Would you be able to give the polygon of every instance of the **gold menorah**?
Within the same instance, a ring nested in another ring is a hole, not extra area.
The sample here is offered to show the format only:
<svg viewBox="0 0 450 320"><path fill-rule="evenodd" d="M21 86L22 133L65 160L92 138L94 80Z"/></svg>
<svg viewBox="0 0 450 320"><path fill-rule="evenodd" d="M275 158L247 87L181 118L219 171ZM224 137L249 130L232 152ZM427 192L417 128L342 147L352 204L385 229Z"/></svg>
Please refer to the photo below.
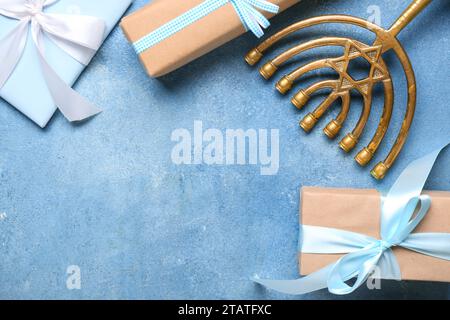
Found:
<svg viewBox="0 0 450 320"><path fill-rule="evenodd" d="M298 22L284 29L270 37L248 53L245 58L248 64L253 65L260 61L264 53L276 43L292 33L305 28L326 23L342 23L361 27L375 33L376 39L373 45L368 45L350 38L342 37L325 37L297 45L264 64L259 71L265 79L271 78L280 67L290 59L310 49L328 46L338 46L344 48L344 53L341 57L318 60L302 66L282 78L276 85L277 90L282 94L286 94L293 86L295 82L308 72L324 68L330 68L339 74L339 79L322 81L300 91L292 97L292 102L298 109L302 109L313 94L322 89L331 89L331 93L316 110L306 116L300 123L301 128L307 132L311 131L319 120L337 99L342 100L342 109L338 116L324 128L324 132L330 139L334 139L338 134L347 118L350 109L351 91L356 89L362 96L364 101L361 116L353 131L345 136L338 144L345 152L349 152L355 148L364 130L371 112L373 87L378 83L383 83L385 95L384 108L379 125L371 142L357 154L355 159L358 164L365 166L371 161L383 140L389 127L393 110L394 94L392 79L387 66L382 57L385 52L392 50L397 55L406 76L408 91L408 99L405 117L396 141L386 159L375 166L371 172L372 176L378 179L383 179L398 157L405 143L414 117L416 104L416 83L413 69L409 57L396 37L432 0L414 0L388 31L366 20L352 16L344 15L331 15L319 16ZM358 58L364 58L370 65L369 75L364 79L356 80L347 72L351 61Z"/></svg>

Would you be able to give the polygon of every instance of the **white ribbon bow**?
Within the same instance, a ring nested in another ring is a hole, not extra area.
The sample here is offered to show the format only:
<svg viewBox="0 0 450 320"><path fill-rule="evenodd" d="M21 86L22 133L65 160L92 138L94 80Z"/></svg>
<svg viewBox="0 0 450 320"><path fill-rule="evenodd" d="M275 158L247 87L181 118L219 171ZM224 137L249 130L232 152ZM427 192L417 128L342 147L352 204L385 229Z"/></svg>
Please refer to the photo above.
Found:
<svg viewBox="0 0 450 320"><path fill-rule="evenodd" d="M0 40L0 89L3 87L15 69L20 60L24 50L28 36L28 25L31 24L32 39L37 49L39 60L47 86L55 104L67 119L72 122L86 119L99 113L101 109L93 105L67 85L50 66L45 57L42 38L44 33L61 49L83 65L88 64L102 43L106 26L103 20L95 17L75 15L46 13L42 10L60 0L0 0L0 15L19 20L19 23L4 39Z"/></svg>

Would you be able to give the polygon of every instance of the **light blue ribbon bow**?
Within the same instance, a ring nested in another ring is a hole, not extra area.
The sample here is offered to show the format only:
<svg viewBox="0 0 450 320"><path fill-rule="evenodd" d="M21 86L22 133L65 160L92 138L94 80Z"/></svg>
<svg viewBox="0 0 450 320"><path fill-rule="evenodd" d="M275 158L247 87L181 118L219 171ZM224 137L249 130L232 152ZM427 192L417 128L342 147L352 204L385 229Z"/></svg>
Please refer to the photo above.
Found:
<svg viewBox="0 0 450 320"><path fill-rule="evenodd" d="M236 11L246 30L251 30L258 38L264 35L262 28L266 28L271 25L267 18L258 11L258 10L276 14L279 10L278 6L264 0L206 0L206 1L174 19L155 30L134 43L133 46L138 55L141 53L206 16L227 4L231 3Z"/></svg>
<svg viewBox="0 0 450 320"><path fill-rule="evenodd" d="M381 216L381 240L360 234L336 229L305 225L301 227L299 243L300 251L304 253L321 254L347 254L336 262L305 277L295 280L270 280L252 279L256 282L276 291L289 294L303 294L326 288L333 294L342 295L352 293L365 282L377 266L379 271L378 277L385 279L401 280L401 274L399 265L391 248L396 246L405 248L426 255L450 261L450 234L440 233L412 233L426 215L431 205L431 200L429 196L421 194L426 181L438 156L448 144L411 163L403 172L390 190L383 202ZM357 278L353 285L349 286L346 281ZM420 208L416 210L419 204Z"/></svg>

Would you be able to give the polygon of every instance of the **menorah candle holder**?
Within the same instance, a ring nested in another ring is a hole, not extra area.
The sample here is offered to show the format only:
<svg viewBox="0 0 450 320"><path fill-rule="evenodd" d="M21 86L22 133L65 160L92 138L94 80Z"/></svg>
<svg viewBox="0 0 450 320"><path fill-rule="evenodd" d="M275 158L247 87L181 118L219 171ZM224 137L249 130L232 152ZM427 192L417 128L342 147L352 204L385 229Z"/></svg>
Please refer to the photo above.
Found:
<svg viewBox="0 0 450 320"><path fill-rule="evenodd" d="M339 76L339 80L328 80L319 82L306 89L301 90L295 94L291 101L298 109L302 109L307 103L311 95L322 89L332 89L331 93L319 107L300 121L300 127L307 132L311 131L319 120L336 100L340 99L342 103L342 109L338 116L325 127L324 132L331 140L337 137L350 111L350 91L355 90L359 92L363 98L363 109L359 120L352 132L348 133L339 143L340 147L346 152L352 151L358 143L369 119L372 103L374 86L379 83L383 84L385 96L384 108L379 125L370 143L359 152L355 158L356 162L363 167L369 164L383 141L391 121L394 103L394 93L392 80L388 67L381 56L388 51L392 51L397 55L406 76L408 92L408 99L405 116L397 139L385 160L377 164L371 172L372 176L377 179L383 179L395 162L404 146L411 127L415 112L416 104L416 82L413 68L407 54L397 38L398 35L432 0L414 0L388 31L366 20L357 17L345 15L330 15L320 16L301 21L293 24L270 37L248 53L245 58L249 65L254 65L262 59L264 53L282 39L293 33L305 28L326 23L335 23L348 24L360 27L375 33L376 39L372 45L368 45L350 38L342 37L325 37L297 45L264 64L260 69L261 75L266 79L270 79L282 65L292 58L310 49L328 46L336 46L344 48L344 53L341 57L322 59L309 63L298 68L281 78L276 85L276 89L282 94L289 92L297 81L309 72L324 68L332 68ZM369 75L364 79L356 80L349 74L348 69L351 61L363 57L370 65Z"/></svg>

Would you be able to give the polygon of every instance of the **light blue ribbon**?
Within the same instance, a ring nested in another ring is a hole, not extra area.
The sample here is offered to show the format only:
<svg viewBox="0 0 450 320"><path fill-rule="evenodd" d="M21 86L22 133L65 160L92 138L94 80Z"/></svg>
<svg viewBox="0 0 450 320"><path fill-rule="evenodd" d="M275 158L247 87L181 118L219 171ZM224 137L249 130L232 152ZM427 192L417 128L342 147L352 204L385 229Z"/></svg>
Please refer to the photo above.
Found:
<svg viewBox="0 0 450 320"><path fill-rule="evenodd" d="M251 30L258 38L264 35L262 28L266 28L271 25L267 18L258 11L259 10L275 14L279 12L279 7L265 0L207 0L202 3L160 27L134 43L133 46L138 55L141 53L206 16L227 4L231 3L236 11L246 30Z"/></svg>
<svg viewBox="0 0 450 320"><path fill-rule="evenodd" d="M377 266L379 271L379 277L384 279L401 280L401 274L399 265L391 248L396 246L405 248L426 255L450 261L450 234L440 233L412 233L426 215L431 205L431 200L429 196L421 194L427 179L438 156L448 144L411 163L402 173L390 190L382 204L381 221L381 240L360 234L337 229L303 225L301 229L299 243L300 251L304 253L321 254L346 254L336 262L305 277L295 280L272 280L252 279L256 282L279 292L289 294L304 294L326 288L333 294L342 295L352 293L365 282ZM346 281L357 278L353 285L349 286Z"/></svg>

